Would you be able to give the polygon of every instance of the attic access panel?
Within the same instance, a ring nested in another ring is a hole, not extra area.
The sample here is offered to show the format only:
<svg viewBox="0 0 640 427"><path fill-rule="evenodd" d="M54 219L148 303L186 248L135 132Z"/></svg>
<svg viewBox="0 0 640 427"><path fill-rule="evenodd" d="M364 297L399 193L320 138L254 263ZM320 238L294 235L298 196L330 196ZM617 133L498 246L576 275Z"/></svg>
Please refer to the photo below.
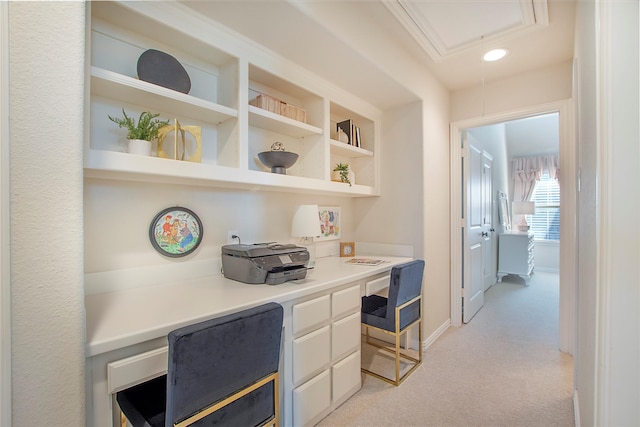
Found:
<svg viewBox="0 0 640 427"><path fill-rule="evenodd" d="M397 0L388 2L383 2L411 35L427 52L438 63L447 57L499 38L508 38L548 25L547 0L541 0L493 0L472 2L465 0L432 1Z"/></svg>

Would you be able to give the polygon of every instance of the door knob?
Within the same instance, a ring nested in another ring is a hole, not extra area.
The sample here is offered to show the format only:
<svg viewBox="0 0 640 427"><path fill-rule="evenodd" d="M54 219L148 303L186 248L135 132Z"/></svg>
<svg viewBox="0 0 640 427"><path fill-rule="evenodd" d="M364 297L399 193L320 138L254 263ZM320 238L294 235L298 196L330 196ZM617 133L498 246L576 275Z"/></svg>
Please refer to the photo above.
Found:
<svg viewBox="0 0 640 427"><path fill-rule="evenodd" d="M482 232L481 235L483 237L488 237L489 233L488 235L488 232Z"/></svg>

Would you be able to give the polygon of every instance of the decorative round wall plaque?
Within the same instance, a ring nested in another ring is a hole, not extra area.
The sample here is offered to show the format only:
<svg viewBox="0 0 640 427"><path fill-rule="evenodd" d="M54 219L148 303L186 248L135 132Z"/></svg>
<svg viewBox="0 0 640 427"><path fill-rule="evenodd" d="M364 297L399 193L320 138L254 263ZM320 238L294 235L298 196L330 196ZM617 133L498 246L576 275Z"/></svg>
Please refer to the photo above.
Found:
<svg viewBox="0 0 640 427"><path fill-rule="evenodd" d="M180 257L185 256L195 251L202 241L203 235L203 226L198 216L192 210L182 207L170 207L159 212L154 218L150 225L149 234L150 240L154 248L163 255L170 257Z"/></svg>

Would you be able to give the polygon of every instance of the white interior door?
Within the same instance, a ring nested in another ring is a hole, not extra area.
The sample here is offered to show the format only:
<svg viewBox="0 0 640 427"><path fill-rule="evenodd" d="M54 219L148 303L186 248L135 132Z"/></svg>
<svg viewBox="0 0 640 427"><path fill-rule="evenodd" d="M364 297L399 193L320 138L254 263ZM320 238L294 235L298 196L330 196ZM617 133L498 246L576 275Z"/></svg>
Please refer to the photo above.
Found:
<svg viewBox="0 0 640 427"><path fill-rule="evenodd" d="M483 212L483 226L485 233L487 228L490 231L484 236L483 249L483 258L484 264L483 273L483 286L485 291L491 287L496 282L497 270L495 252L494 248L495 240L493 221L493 175L492 171L493 159L489 152L483 151L483 174L482 178L483 182L482 196Z"/></svg>
<svg viewBox="0 0 640 427"><path fill-rule="evenodd" d="M465 156L463 162L465 193L466 197L463 196L465 223L465 229L463 247L464 254L463 259L463 322L467 324L482 307L484 303L484 276L485 264L484 259L485 239L489 234L489 227L485 224L484 181L484 160L483 151L478 145L470 140L465 132L463 140Z"/></svg>

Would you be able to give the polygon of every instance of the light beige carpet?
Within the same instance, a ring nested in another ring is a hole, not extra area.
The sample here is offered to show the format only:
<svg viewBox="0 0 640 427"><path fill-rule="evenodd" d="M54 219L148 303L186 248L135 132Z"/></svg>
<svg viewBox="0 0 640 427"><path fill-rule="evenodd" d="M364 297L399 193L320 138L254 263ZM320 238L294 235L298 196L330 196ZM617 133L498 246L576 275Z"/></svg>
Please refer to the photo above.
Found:
<svg viewBox="0 0 640 427"><path fill-rule="evenodd" d="M508 276L485 293L485 305L470 323L460 328L450 328L425 351L423 365L398 387L391 386L371 376L363 375L363 387L359 392L321 422L319 426L520 426L574 426L572 395L573 357L558 351L558 275L539 272L533 275L528 287L521 278ZM370 349L363 346L363 365L371 363Z"/></svg>

